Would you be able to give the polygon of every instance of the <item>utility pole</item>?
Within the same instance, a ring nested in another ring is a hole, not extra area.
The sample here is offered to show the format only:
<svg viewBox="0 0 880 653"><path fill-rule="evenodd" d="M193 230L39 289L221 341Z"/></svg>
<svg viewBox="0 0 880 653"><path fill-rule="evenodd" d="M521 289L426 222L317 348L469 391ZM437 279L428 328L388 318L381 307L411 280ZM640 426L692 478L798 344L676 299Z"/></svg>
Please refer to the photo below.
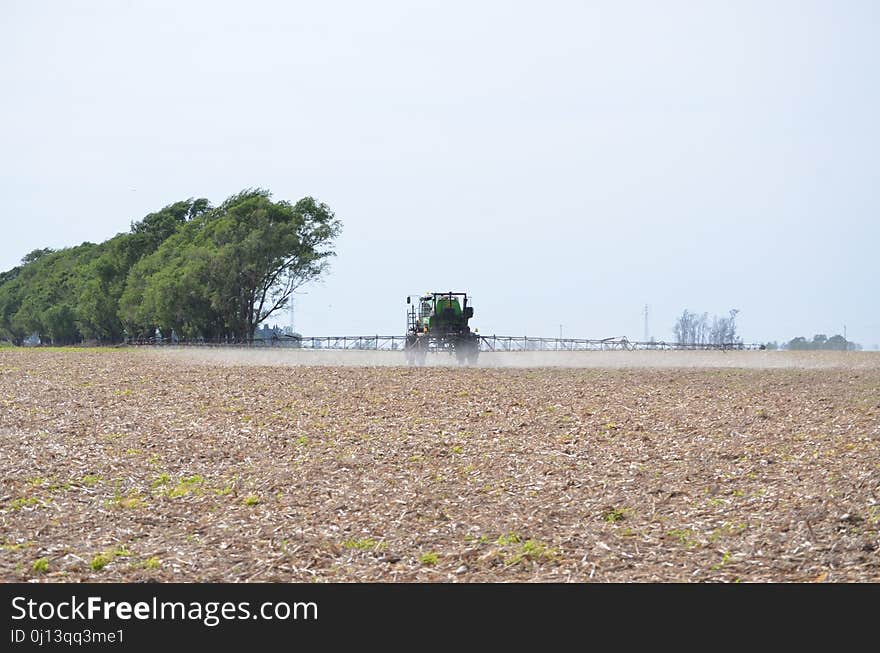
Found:
<svg viewBox="0 0 880 653"><path fill-rule="evenodd" d="M290 325L291 335L295 334L294 323L294 295L299 294L301 295L308 294L308 292L302 292L292 291L289 298L289 311Z"/></svg>
<svg viewBox="0 0 880 653"><path fill-rule="evenodd" d="M648 322L649 315L649 311L647 303L644 307L644 342L649 342L649 320Z"/></svg>
<svg viewBox="0 0 880 653"><path fill-rule="evenodd" d="M562 340L563 336L563 326L561 323L559 326L559 339Z"/></svg>
<svg viewBox="0 0 880 653"><path fill-rule="evenodd" d="M844 351L848 351L847 332L847 328L845 324L844 324L843 328L844 334Z"/></svg>

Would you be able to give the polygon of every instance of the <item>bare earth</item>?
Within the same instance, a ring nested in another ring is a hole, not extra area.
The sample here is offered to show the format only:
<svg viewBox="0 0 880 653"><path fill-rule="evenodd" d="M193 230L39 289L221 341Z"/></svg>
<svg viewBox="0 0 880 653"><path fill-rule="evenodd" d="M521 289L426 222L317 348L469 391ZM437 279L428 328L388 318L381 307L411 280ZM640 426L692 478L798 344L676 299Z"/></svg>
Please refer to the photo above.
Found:
<svg viewBox="0 0 880 653"><path fill-rule="evenodd" d="M236 351L2 350L0 356L0 580L69 581L880 581L880 355L871 353L701 352L598 352L573 355L499 354L480 358L485 368L400 368L402 353Z"/></svg>

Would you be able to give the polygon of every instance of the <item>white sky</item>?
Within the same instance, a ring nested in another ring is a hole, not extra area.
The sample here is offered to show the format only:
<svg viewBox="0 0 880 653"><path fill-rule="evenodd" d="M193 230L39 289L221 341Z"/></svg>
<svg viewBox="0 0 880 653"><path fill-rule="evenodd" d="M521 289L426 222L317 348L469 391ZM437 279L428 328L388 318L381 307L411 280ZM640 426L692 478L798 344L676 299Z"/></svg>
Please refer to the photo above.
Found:
<svg viewBox="0 0 880 653"><path fill-rule="evenodd" d="M586 337L643 337L643 306L650 304L650 335L667 340L682 308L720 314L737 307L741 334L747 342L842 332L868 348L880 342L878 297L880 219L880 3L871 1L565 2L52 2L0 0L0 196L3 200L0 269L12 268L29 250L105 240L153 210L186 197L206 197L216 204L244 187L263 186L281 200L313 195L334 209L345 226L330 273L297 297L295 329L309 335L397 334L404 330L405 295L430 290L468 291L475 298L475 325L483 334L551 336Z"/></svg>

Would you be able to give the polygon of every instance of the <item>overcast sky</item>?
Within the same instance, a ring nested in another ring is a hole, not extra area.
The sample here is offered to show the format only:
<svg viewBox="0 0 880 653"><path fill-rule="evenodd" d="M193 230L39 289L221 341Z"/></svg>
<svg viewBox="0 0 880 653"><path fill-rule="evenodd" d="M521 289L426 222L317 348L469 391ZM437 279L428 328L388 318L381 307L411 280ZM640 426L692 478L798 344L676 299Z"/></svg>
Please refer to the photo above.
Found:
<svg viewBox="0 0 880 653"><path fill-rule="evenodd" d="M498 2L146 2L53 2L0 0L0 196L3 200L0 269L12 268L31 249L103 241L154 210L187 197L206 197L216 204L244 187L268 187L279 200L313 196L331 206L345 226L330 273L296 297L295 328L308 335L393 334L405 330L405 295L429 290L468 291L475 298L475 325L483 334L553 336L581 337L644 336L643 306L648 305L650 335L670 340L675 317L684 308L712 314L738 308L741 335L748 342L843 332L868 348L880 342L880 3L874 1Z"/></svg>

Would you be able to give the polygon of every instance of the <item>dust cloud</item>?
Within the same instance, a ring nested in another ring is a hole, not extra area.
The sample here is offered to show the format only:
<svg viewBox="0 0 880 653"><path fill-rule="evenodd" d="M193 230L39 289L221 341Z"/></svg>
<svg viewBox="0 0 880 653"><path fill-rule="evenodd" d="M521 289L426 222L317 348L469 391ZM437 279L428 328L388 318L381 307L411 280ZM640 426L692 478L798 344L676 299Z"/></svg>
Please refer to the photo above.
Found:
<svg viewBox="0 0 880 653"><path fill-rule="evenodd" d="M829 368L880 369L880 352L832 352L826 351L804 352L774 351L659 351L514 352L481 352L476 368L741 368L760 369L789 368L818 369ZM329 366L352 367L407 367L403 351L332 350L220 348L166 348L149 349L149 355L164 359L195 364L237 366ZM428 355L426 367L461 367L453 356L443 353Z"/></svg>

